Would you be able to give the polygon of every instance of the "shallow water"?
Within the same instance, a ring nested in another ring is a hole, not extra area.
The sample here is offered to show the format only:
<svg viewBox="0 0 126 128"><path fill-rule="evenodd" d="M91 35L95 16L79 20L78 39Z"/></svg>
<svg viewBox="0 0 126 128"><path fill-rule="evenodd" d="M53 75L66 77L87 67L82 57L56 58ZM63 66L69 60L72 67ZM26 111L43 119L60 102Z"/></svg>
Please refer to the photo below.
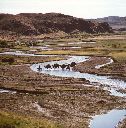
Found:
<svg viewBox="0 0 126 128"><path fill-rule="evenodd" d="M14 52L6 52L0 53L0 55L11 55L24 56L57 56L55 55L45 55L33 54L24 53L23 51L18 51Z"/></svg>
<svg viewBox="0 0 126 128"><path fill-rule="evenodd" d="M76 48L80 49L81 47L76 46L78 47L73 46L75 47L71 47L69 48L78 49Z"/></svg>
<svg viewBox="0 0 126 128"><path fill-rule="evenodd" d="M122 110L112 110L106 114L98 115L94 116L90 123L90 128L115 128L116 125L117 127L118 122L124 119L126 115L126 110L124 109Z"/></svg>
<svg viewBox="0 0 126 128"><path fill-rule="evenodd" d="M100 76L93 74L86 73L82 73L74 71L71 68L70 72L69 70L62 70L61 68L54 70L55 69L50 69L48 70L43 67L48 64L53 65L55 63L57 63L61 65L62 64L69 64L74 61L74 62L79 63L85 61L89 59L89 57L83 56L70 56L70 58L66 60L56 61L41 63L32 65L31 68L34 71L38 72L38 71L37 69L39 65L41 66L42 70L43 71L39 71L41 73L43 73L56 76L65 77L81 78L85 78L85 79L90 81L92 83L99 83L103 85L108 85L110 88L105 87L104 89L110 91L112 95L119 96L126 96L126 94L122 94L122 93L115 91L122 88L124 89L126 86L126 82L125 82L121 80L116 79L112 79L108 76Z"/></svg>
<svg viewBox="0 0 126 128"><path fill-rule="evenodd" d="M33 48L43 50L54 50L52 48L48 48L48 44L47 46L33 46L29 48Z"/></svg>
<svg viewBox="0 0 126 128"><path fill-rule="evenodd" d="M12 94L16 93L16 91L12 91L3 89L0 89L0 93L11 93Z"/></svg>

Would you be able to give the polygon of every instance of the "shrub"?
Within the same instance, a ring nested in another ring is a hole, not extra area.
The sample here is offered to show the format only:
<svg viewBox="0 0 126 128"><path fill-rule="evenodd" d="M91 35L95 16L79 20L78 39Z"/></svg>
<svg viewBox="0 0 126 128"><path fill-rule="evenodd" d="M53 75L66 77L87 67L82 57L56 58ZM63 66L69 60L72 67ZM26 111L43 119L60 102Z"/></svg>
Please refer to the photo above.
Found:
<svg viewBox="0 0 126 128"><path fill-rule="evenodd" d="M8 63L11 64L15 62L13 61L15 61L13 57L4 57L3 59L2 57L2 62L4 63Z"/></svg>
<svg viewBox="0 0 126 128"><path fill-rule="evenodd" d="M0 41L0 48L7 48L8 47L8 43L5 41Z"/></svg>

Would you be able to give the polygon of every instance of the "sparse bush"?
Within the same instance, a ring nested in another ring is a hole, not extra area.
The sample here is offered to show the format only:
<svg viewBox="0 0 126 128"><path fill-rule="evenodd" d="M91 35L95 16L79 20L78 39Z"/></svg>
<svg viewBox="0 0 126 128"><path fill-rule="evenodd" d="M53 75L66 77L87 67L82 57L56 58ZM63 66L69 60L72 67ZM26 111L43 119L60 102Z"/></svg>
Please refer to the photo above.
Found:
<svg viewBox="0 0 126 128"><path fill-rule="evenodd" d="M13 61L15 61L13 57L12 57L7 56L3 57L1 61L4 63L8 63L11 64L15 62Z"/></svg>
<svg viewBox="0 0 126 128"><path fill-rule="evenodd" d="M0 48L7 48L8 47L8 43L5 41L0 41Z"/></svg>

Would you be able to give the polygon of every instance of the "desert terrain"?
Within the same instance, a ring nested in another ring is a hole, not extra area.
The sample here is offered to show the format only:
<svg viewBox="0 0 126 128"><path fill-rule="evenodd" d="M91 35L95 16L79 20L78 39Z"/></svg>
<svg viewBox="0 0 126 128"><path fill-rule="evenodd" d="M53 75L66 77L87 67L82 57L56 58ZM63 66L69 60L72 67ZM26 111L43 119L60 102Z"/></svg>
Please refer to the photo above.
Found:
<svg viewBox="0 0 126 128"><path fill-rule="evenodd" d="M82 19L78 19L71 17L58 14L49 14L44 16L43 17L40 24L41 15L34 15L31 19L29 14L21 14L16 16L4 15L0 15L5 19L1 22L0 49L0 121L0 128L94 128L91 125L91 120L93 120L95 115L107 114L113 110L122 110L126 113L126 47L126 33L112 32L112 28L105 24L101 24L83 21ZM72 57L79 58L84 57L88 59L82 61L78 60L74 66L68 70L64 70L59 68L56 69L52 68L47 69L41 66L42 64L54 61L56 63L64 60L68 60ZM63 19L66 24L70 24L73 20L73 24L77 23L79 24L83 22L83 27L86 24L93 26L93 28L88 29L84 27L86 32L82 32L81 26L71 26L67 30L67 25L60 28L60 24L65 25L61 22ZM121 128L125 128L126 120L124 114L114 127ZM8 30L6 35L4 28L9 29L9 24L16 25L17 22L19 26L25 25L29 28L22 27L18 29L14 29L11 32ZM50 19L55 15L57 18L57 22L54 20L51 25L51 30L49 27ZM45 23L43 29L36 25ZM42 71L37 68L39 64L42 69ZM113 82L111 83L106 83L107 79ZM74 73L80 74L74 77ZM47 20L48 25L43 21ZM2 26L1 24L6 21L6 23ZM54 72L57 75L50 75ZM59 17L63 17L60 22ZM32 23L32 18L36 20ZM90 75L92 77L82 77ZM100 80L104 78L105 82ZM110 120L114 120L113 116ZM116 91L113 94L112 90ZM79 30L75 32L76 28ZM52 26L55 24L54 29ZM72 74L67 77L71 72ZM49 19L46 18L49 15ZM94 28L97 28L94 32ZM34 35L28 35L32 33ZM106 30L106 26L108 26Z"/></svg>

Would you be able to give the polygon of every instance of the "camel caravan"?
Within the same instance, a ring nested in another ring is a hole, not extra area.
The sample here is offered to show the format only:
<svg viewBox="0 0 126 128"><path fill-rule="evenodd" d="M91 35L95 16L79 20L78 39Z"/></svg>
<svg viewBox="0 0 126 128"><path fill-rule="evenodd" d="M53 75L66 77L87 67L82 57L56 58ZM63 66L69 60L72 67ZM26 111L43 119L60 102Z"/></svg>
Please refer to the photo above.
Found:
<svg viewBox="0 0 126 128"><path fill-rule="evenodd" d="M63 70L71 70L69 69L73 67L77 65L76 64L75 62L71 62L71 64L63 64L61 65L56 63L52 65L50 64L45 65L44 68L47 69L57 69L61 68ZM42 71L42 69L40 65L39 66L37 69L38 71Z"/></svg>

